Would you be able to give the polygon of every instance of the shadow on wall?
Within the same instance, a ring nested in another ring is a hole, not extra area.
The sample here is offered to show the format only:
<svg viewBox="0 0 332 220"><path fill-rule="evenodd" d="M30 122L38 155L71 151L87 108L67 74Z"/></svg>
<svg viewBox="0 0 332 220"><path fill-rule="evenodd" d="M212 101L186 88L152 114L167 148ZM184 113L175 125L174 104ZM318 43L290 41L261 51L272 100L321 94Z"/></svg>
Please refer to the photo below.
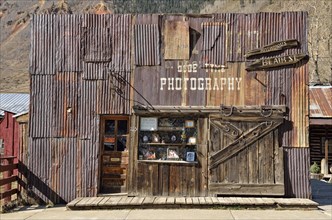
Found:
<svg viewBox="0 0 332 220"><path fill-rule="evenodd" d="M312 179L310 180L312 192L312 200L318 203L320 204L318 205L332 205L332 184L322 181L314 179Z"/></svg>
<svg viewBox="0 0 332 220"><path fill-rule="evenodd" d="M20 179L18 181L19 185L24 189L27 194L28 197L26 202L29 203L34 204L32 203L43 204L48 203L50 202L54 204L66 204L65 200L62 198L40 179L27 168L26 165L19 161L18 167L19 173L27 179L27 183ZM41 197L45 197L47 201ZM38 195L37 194L42 194L42 196ZM39 191L39 193L36 193L36 191Z"/></svg>

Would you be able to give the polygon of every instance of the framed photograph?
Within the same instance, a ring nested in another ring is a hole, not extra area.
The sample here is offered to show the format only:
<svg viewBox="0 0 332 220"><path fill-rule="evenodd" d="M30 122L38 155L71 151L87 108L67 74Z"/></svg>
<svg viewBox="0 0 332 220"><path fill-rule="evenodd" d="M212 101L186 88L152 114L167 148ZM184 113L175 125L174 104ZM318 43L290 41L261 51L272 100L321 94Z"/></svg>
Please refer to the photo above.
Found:
<svg viewBox="0 0 332 220"><path fill-rule="evenodd" d="M195 152L187 152L186 159L186 161L190 162L194 162L195 160Z"/></svg>
<svg viewBox="0 0 332 220"><path fill-rule="evenodd" d="M194 126L194 120L185 120L185 128L193 128Z"/></svg>
<svg viewBox="0 0 332 220"><path fill-rule="evenodd" d="M167 159L175 160L179 159L179 152L178 147L168 147L167 150Z"/></svg>
<svg viewBox="0 0 332 220"><path fill-rule="evenodd" d="M158 118L156 117L141 117L140 124L140 130L143 131L156 131L158 127Z"/></svg>

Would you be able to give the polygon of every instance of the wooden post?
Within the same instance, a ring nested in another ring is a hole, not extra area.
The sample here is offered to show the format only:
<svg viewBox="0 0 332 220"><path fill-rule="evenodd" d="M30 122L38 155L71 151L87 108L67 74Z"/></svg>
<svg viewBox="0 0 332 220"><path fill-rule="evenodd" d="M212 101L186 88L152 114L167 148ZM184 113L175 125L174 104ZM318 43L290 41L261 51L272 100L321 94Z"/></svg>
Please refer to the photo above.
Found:
<svg viewBox="0 0 332 220"><path fill-rule="evenodd" d="M8 170L8 171L3 173L3 178L7 178L12 176L13 174L13 170ZM11 182L9 183L4 186L4 190L5 192L10 191L12 187L12 183ZM8 158L6 159L7 163L4 165L8 165L13 164L14 160L13 158ZM11 201L11 196L4 198L4 203L7 203Z"/></svg>
<svg viewBox="0 0 332 220"><path fill-rule="evenodd" d="M328 175L329 170L328 163L328 140L326 137L325 142L325 166L324 175Z"/></svg>

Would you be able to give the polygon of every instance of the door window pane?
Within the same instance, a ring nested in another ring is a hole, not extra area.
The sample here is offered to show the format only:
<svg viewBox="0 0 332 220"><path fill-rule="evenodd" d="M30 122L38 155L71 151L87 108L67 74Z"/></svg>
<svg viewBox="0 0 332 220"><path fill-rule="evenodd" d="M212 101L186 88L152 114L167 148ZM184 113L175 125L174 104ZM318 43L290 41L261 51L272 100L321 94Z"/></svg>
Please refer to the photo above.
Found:
<svg viewBox="0 0 332 220"><path fill-rule="evenodd" d="M128 132L128 121L126 120L119 120L118 123L118 135L120 135L127 134Z"/></svg>
<svg viewBox="0 0 332 220"><path fill-rule="evenodd" d="M117 138L117 151L124 151L126 147L126 137L120 136Z"/></svg>
<svg viewBox="0 0 332 220"><path fill-rule="evenodd" d="M114 135L115 129L115 120L106 120L105 123L105 135Z"/></svg>

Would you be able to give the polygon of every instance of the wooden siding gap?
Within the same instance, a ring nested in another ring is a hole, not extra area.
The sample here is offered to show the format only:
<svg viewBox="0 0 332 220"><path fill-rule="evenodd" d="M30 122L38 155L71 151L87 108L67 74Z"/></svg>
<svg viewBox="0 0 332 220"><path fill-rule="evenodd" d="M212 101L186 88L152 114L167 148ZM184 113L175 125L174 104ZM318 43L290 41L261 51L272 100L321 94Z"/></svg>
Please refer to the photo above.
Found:
<svg viewBox="0 0 332 220"><path fill-rule="evenodd" d="M175 204L175 198L173 197L167 197L166 205L167 204Z"/></svg>

